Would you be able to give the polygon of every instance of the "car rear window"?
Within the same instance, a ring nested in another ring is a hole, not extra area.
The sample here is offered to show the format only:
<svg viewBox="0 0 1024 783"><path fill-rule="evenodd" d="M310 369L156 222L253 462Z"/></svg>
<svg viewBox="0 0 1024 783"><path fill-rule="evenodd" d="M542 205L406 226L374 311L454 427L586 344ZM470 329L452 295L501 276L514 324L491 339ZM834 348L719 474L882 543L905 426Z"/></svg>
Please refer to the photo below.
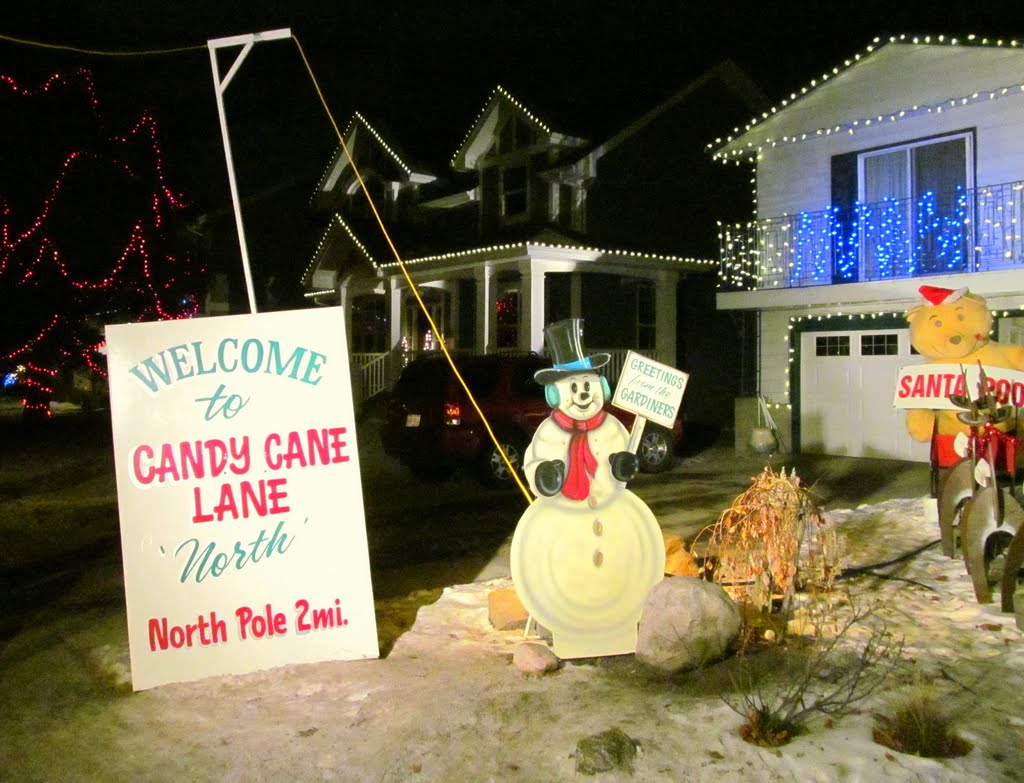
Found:
<svg viewBox="0 0 1024 783"><path fill-rule="evenodd" d="M533 363L526 363L515 367L511 379L511 391L514 396L541 399L545 398L543 386L534 379L534 373L544 365Z"/></svg>
<svg viewBox="0 0 1024 783"><path fill-rule="evenodd" d="M395 393L401 398L426 397L434 396L439 397L444 396L451 370L446 360L415 360L403 370L399 379L395 386Z"/></svg>
<svg viewBox="0 0 1024 783"><path fill-rule="evenodd" d="M499 367L495 362L468 363L460 368L460 373L475 398L486 398L493 394L497 383Z"/></svg>

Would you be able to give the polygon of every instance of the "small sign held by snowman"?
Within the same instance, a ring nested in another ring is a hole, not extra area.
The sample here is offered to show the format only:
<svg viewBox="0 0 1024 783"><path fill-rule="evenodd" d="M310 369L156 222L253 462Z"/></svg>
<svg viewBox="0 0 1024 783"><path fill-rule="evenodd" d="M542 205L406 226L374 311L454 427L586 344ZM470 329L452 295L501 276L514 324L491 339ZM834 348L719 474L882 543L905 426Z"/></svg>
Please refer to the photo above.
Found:
<svg viewBox="0 0 1024 783"><path fill-rule="evenodd" d="M599 371L609 362L609 354L585 355L581 319L567 319L548 326L545 332L554 367L536 372L552 412L535 433L522 463L530 486L537 498L521 517L512 540L511 565L515 589L531 617L551 632L553 651L562 659L635 653L639 619L648 591L664 577L665 553L662 531L649 507L625 486L639 472L635 446L624 426L603 409L612 396L608 381Z"/></svg>

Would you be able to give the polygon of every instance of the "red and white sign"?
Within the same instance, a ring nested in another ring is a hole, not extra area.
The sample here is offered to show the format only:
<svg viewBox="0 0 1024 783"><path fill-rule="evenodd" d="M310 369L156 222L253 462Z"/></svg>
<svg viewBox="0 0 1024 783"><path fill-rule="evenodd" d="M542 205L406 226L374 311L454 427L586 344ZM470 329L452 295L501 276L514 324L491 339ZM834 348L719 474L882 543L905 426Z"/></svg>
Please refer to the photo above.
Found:
<svg viewBox="0 0 1024 783"><path fill-rule="evenodd" d="M321 309L113 326L107 326L108 365L133 688L137 690L214 675L242 673L292 663L378 657L378 649L343 313L339 307Z"/></svg>
<svg viewBox="0 0 1024 783"><path fill-rule="evenodd" d="M949 395L959 395L974 399L979 397L980 370L978 365L962 365L951 363L934 363L901 367L899 371L894 398L894 407L902 409L958 409L949 399ZM993 392L1000 405L1024 407L1024 372L1005 368L984 366L987 390Z"/></svg>

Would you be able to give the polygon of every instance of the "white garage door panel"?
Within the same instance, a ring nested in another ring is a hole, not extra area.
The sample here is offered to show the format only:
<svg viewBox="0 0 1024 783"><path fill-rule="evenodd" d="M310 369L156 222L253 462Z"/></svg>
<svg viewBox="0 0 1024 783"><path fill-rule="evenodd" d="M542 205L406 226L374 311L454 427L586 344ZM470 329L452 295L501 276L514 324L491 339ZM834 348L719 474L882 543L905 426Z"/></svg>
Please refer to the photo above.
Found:
<svg viewBox="0 0 1024 783"><path fill-rule="evenodd" d="M801 335L800 401L801 431L801 450L808 452L860 457L892 458L928 462L929 446L912 440L906 432L903 413L892 406L897 371L901 366L920 362L920 357L911 355L908 330L904 329L836 332L808 332ZM890 355L861 355L862 335L888 335L898 337L898 353ZM849 341L849 356L817 356L818 337Z"/></svg>

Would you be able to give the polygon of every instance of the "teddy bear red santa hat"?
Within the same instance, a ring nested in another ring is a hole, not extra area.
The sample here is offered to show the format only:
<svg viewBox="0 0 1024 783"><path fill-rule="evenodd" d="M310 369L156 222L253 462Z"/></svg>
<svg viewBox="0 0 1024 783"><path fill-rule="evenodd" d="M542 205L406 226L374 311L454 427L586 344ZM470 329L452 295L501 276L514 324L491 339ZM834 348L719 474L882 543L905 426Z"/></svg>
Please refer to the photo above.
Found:
<svg viewBox="0 0 1024 783"><path fill-rule="evenodd" d="M955 302L965 295L968 291L968 287L964 287L957 289L952 289L926 285L919 287L919 292L928 303L935 305L951 304Z"/></svg>

